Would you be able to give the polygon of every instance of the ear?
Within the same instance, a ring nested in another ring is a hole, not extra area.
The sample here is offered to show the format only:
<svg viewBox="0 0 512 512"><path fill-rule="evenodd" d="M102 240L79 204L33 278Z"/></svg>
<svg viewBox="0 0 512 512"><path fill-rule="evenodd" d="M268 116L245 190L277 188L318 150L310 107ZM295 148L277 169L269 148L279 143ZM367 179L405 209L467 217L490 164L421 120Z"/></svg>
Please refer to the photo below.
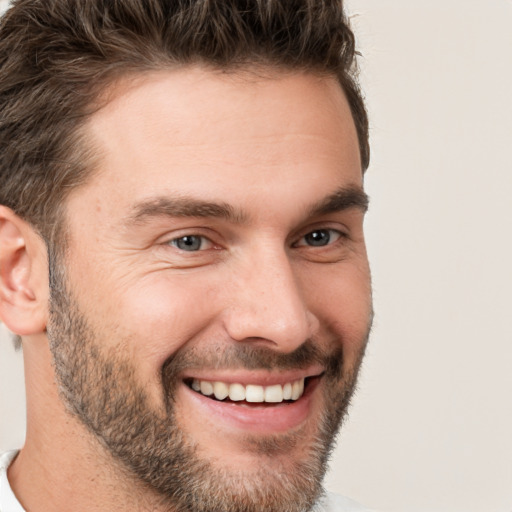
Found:
<svg viewBox="0 0 512 512"><path fill-rule="evenodd" d="M45 332L48 313L48 276L46 250L45 244L34 228L8 208L0 204L0 318L13 333L22 336L37 334Z"/></svg>

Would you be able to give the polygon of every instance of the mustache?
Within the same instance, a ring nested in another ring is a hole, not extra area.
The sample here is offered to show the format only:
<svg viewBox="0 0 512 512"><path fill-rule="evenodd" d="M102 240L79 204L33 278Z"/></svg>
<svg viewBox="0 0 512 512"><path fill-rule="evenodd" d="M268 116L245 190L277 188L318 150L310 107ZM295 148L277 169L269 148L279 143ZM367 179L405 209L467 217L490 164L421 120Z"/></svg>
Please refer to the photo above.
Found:
<svg viewBox="0 0 512 512"><path fill-rule="evenodd" d="M180 350L169 357L162 366L161 375L165 390L168 397L173 395L172 391L177 384L183 372L195 368L208 368L218 370L233 370L237 369L279 371L303 369L313 364L319 364L324 367L326 376L340 376L343 365L343 351L341 342L334 350L328 351L319 347L318 344L308 339L293 351L288 353L283 353L270 348L253 345L249 342L239 342L227 345L212 344L212 345Z"/></svg>
<svg viewBox="0 0 512 512"><path fill-rule="evenodd" d="M170 356L163 365L162 373L169 372L173 374L180 373L187 369L194 368L207 368L228 370L244 368L250 370L262 369L267 370L283 370L302 369L314 363L324 365L334 357L338 358L342 354L341 345L338 350L328 352L322 349L312 340L308 340L289 353L285 353L266 347L256 346L248 342L239 342L227 345L210 345L199 348L185 349L179 351Z"/></svg>

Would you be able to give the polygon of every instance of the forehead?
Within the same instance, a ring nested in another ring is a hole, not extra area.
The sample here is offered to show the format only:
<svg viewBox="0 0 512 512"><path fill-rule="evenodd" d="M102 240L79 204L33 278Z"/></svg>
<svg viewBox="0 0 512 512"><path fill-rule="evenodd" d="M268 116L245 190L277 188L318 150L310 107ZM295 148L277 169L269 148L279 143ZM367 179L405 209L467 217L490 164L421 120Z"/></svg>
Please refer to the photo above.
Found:
<svg viewBox="0 0 512 512"><path fill-rule="evenodd" d="M342 181L331 186L360 184L362 179L357 134L347 101L336 79L311 74L274 72L263 75L255 72L228 74L198 67L155 72L118 83L109 93L110 99L104 107L92 116L86 128L99 155L97 172L85 189L96 189L96 200L108 189L108 201L126 209L135 201L164 194L199 194L209 199L226 201L230 196L251 201L251 196L265 189L285 187L291 195L297 189L308 185L318 189L329 180Z"/></svg>

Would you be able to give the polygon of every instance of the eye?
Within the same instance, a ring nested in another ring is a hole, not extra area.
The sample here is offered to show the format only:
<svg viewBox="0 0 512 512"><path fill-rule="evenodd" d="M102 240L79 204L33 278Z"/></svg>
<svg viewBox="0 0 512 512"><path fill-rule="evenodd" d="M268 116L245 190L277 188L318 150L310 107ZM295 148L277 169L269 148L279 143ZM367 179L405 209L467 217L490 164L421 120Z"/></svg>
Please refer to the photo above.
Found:
<svg viewBox="0 0 512 512"><path fill-rule="evenodd" d="M304 236L297 242L296 246L300 246L321 247L326 246L335 242L342 237L342 233L336 230L332 229L319 229L309 233Z"/></svg>
<svg viewBox="0 0 512 512"><path fill-rule="evenodd" d="M208 249L212 247L212 242L204 236L194 235L186 235L181 237L173 239L169 242L169 244L181 250L190 252L194 252Z"/></svg>

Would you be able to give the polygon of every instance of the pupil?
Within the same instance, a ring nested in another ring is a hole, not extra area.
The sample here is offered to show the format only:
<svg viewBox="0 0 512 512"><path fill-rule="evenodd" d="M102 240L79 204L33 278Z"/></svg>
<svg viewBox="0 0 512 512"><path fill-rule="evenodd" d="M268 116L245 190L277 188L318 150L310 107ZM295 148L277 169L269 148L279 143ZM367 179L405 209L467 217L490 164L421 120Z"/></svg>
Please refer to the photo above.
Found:
<svg viewBox="0 0 512 512"><path fill-rule="evenodd" d="M187 251L192 251L199 250L201 245L201 241L200 237L194 236L185 236L177 239L177 246L181 249Z"/></svg>
<svg viewBox="0 0 512 512"><path fill-rule="evenodd" d="M306 240L309 245L316 246L323 246L328 244L330 240L330 236L327 230L321 230L319 231L315 231L305 236Z"/></svg>

